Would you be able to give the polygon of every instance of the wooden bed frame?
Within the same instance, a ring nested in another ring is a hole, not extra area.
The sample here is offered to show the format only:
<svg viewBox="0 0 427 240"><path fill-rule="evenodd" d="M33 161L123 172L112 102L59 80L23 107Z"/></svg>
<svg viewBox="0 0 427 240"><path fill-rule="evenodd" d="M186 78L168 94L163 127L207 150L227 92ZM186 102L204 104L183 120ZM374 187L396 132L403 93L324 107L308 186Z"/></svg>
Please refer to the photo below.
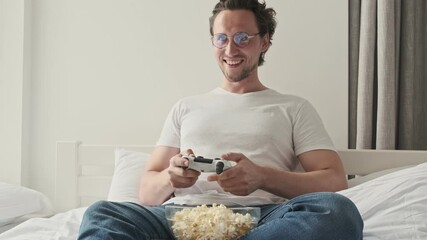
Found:
<svg viewBox="0 0 427 240"><path fill-rule="evenodd" d="M106 199L114 170L114 150L117 148L124 148L147 153L151 153L155 145L141 145L137 146L121 145L102 145L84 144L78 141L61 141L57 143L57 157L55 169L55 193L54 204L56 212L63 212L67 210L79 207L87 206L96 201L102 199ZM383 170L419 164L427 161L427 151L387 150L349 150L347 149L338 151L348 175L365 175Z"/></svg>

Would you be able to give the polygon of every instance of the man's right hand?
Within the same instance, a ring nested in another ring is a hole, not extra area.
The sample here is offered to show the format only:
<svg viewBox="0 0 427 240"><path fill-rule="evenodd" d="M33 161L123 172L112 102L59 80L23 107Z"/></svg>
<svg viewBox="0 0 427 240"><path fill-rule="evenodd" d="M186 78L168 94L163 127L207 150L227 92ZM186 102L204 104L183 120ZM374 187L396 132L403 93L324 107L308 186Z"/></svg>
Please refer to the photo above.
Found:
<svg viewBox="0 0 427 240"><path fill-rule="evenodd" d="M183 158L183 156L194 156L192 149L188 149L176 155L171 158L169 166L167 170L170 176L170 183L172 187L177 188L186 188L190 187L195 184L200 174L200 172L194 170L188 169L186 170L182 167L186 167L189 164L187 159Z"/></svg>

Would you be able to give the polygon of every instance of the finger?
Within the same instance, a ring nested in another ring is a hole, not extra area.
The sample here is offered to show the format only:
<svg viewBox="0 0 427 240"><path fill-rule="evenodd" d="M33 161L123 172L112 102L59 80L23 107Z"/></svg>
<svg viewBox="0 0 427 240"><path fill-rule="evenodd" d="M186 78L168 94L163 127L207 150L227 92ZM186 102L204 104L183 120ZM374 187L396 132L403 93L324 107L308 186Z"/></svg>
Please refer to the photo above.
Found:
<svg viewBox="0 0 427 240"><path fill-rule="evenodd" d="M174 167L187 167L189 163L188 164L188 159L183 158L182 155L183 154L179 154L177 155L171 159L171 165Z"/></svg>
<svg viewBox="0 0 427 240"><path fill-rule="evenodd" d="M184 186L188 186L187 187L192 185L197 181L198 177L200 174L199 172L190 170L188 171L181 169L179 172L171 170L168 171L170 175L170 183L175 187L180 186L180 187Z"/></svg>
<svg viewBox="0 0 427 240"><path fill-rule="evenodd" d="M171 178L170 183L173 187L179 188L192 186L197 180L197 178L190 178L174 177L176 178Z"/></svg>
<svg viewBox="0 0 427 240"><path fill-rule="evenodd" d="M248 186L243 185L239 184L231 184L223 183L220 185L224 191L232 193L236 195L240 195L241 196L249 194L251 192Z"/></svg>
<svg viewBox="0 0 427 240"><path fill-rule="evenodd" d="M232 178L234 177L228 178L224 178L223 176L219 176L217 182L218 180L218 184L222 187L223 187L239 186L240 184L240 180L237 178Z"/></svg>
<svg viewBox="0 0 427 240"><path fill-rule="evenodd" d="M199 177L201 173L197 171L189 169L184 169L181 167L174 167L176 168L172 168L168 169L168 172L171 177L188 178L197 178Z"/></svg>
<svg viewBox="0 0 427 240"><path fill-rule="evenodd" d="M211 182L214 181L218 181L219 177L220 176L216 174L212 174L208 176L207 179L207 180Z"/></svg>
<svg viewBox="0 0 427 240"><path fill-rule="evenodd" d="M196 177L200 176L201 172L194 170L190 169L186 169L184 170L183 168L183 171L182 176L190 178L198 178Z"/></svg>
<svg viewBox="0 0 427 240"><path fill-rule="evenodd" d="M222 159L231 161L238 162L244 158L246 157L241 153L228 152L230 153L223 154L221 157Z"/></svg>
<svg viewBox="0 0 427 240"><path fill-rule="evenodd" d="M229 168L231 169L227 169L218 175L218 179L222 180L224 181L229 179L234 178L234 177L236 173L235 174L235 169Z"/></svg>
<svg viewBox="0 0 427 240"><path fill-rule="evenodd" d="M184 156L194 156L194 153L192 149L187 149L183 151L182 154Z"/></svg>

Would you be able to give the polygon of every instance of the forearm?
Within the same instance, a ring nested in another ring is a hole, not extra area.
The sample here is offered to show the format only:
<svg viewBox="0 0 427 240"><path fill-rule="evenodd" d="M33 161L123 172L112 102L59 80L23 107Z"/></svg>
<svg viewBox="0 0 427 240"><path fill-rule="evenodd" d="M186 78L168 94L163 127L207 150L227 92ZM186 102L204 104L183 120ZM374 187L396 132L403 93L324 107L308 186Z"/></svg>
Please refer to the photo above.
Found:
<svg viewBox="0 0 427 240"><path fill-rule="evenodd" d="M310 172L292 172L265 167L261 167L261 169L263 180L260 188L266 191L285 198L289 199L306 193L327 191L332 192L338 191L347 188L347 181L341 172L334 169L317 170Z"/></svg>
<svg viewBox="0 0 427 240"><path fill-rule="evenodd" d="M146 171L141 179L139 193L139 200L141 204L146 205L159 205L169 199L173 193L175 189L171 186L170 181L170 177L166 169L160 172L154 171Z"/></svg>

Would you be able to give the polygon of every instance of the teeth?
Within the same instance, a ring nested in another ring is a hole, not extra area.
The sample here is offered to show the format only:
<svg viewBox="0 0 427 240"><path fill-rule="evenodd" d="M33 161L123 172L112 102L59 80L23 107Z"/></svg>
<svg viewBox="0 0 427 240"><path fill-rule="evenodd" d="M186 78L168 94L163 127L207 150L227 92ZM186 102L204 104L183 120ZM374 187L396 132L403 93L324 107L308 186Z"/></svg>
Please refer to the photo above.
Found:
<svg viewBox="0 0 427 240"><path fill-rule="evenodd" d="M238 60L233 61L231 60L226 60L226 63L230 65L236 65L242 62L241 61L241 60L236 61Z"/></svg>

